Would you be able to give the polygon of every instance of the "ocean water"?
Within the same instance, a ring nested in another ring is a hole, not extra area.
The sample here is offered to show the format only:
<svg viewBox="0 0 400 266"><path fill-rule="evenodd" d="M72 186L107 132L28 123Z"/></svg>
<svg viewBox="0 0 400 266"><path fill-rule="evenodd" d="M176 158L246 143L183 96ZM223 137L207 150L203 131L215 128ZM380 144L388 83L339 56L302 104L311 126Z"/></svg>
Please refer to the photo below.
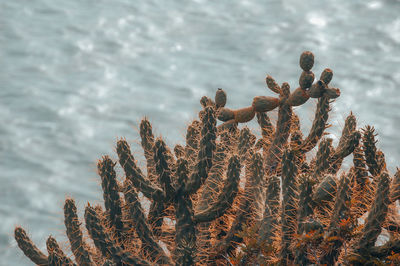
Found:
<svg viewBox="0 0 400 266"><path fill-rule="evenodd" d="M186 127L200 108L199 99L204 95L213 96L217 88L224 88L228 95L228 107L235 108L250 106L253 96L273 94L266 88L264 79L267 72L281 83L287 80L296 89L301 70L298 65L299 56L303 50L314 51L316 62L313 69L317 77L326 66L334 71L332 85L341 89L342 94L334 104L330 122L333 126L328 130L333 138L338 136L346 116L352 111L358 118L359 126L374 125L378 134L378 145L385 153L392 174L400 162L400 0L356 1L298 1L292 0L270 1L181 1L75 0L65 1L43 0L0 1L0 265L31 265L18 248L13 238L14 226L19 225L24 227L37 245L44 251L47 237L52 234L67 248L63 218L63 202L67 196L75 197L81 214L86 202L101 202L102 196L96 169L96 160L107 153L116 160L115 145L117 138L125 137L131 144L136 155L140 158L141 152L138 142L138 125L141 118L147 115L157 136L163 135L170 145L183 142ZM300 114L305 133L309 129L315 108L315 100L295 109Z"/></svg>

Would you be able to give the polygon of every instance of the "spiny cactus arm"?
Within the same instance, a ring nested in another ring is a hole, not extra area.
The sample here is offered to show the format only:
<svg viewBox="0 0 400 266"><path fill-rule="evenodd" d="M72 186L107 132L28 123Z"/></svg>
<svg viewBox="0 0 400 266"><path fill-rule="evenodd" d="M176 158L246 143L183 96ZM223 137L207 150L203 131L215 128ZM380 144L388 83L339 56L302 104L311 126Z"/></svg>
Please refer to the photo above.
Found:
<svg viewBox="0 0 400 266"><path fill-rule="evenodd" d="M392 202L394 202L399 199L400 199L400 168L397 168L396 174L394 176L391 187L390 198Z"/></svg>
<svg viewBox="0 0 400 266"><path fill-rule="evenodd" d="M280 204L280 190L281 192L280 183L280 179L275 175L268 177L267 181L266 192L266 197L265 204L262 221L260 223L260 228L258 232L259 236L258 235L257 241L258 245L265 243L272 244L272 237L274 234L278 225L278 216Z"/></svg>
<svg viewBox="0 0 400 266"><path fill-rule="evenodd" d="M249 225L259 221L259 217L261 202L263 195L262 183L264 178L263 160L261 154L251 152L253 154L246 164L246 180L243 197L240 200L239 207L237 211L235 219L225 238L221 242L220 244L217 244L220 254L229 254L244 240L238 236L238 233L242 231L244 225Z"/></svg>
<svg viewBox="0 0 400 266"><path fill-rule="evenodd" d="M342 146L338 146L335 151L329 159L329 165L330 163L329 171L331 174L335 174L340 168L344 158L351 154L358 145L361 137L361 135L359 131L355 131L351 133L350 134L347 139Z"/></svg>
<svg viewBox="0 0 400 266"><path fill-rule="evenodd" d="M63 258L60 255L55 252L49 251L48 261L48 265L51 266L58 266L60 265L64 266L76 265L74 264L70 264L64 261L63 262Z"/></svg>
<svg viewBox="0 0 400 266"><path fill-rule="evenodd" d="M200 121L194 119L187 129L186 136L186 140L185 153L186 159L190 161L189 162L190 164L194 164L195 158L199 148L199 138L201 130L201 126Z"/></svg>
<svg viewBox="0 0 400 266"><path fill-rule="evenodd" d="M356 184L360 186L361 187L365 185L368 181L368 174L366 168L365 161L363 153L361 149L361 145L360 144L354 149L353 154L353 160L355 179Z"/></svg>
<svg viewBox="0 0 400 266"><path fill-rule="evenodd" d="M288 140L290 133L290 128L292 112L292 109L290 105L286 103L288 97L290 93L290 87L288 83L283 83L282 86L280 98L280 103L278 113L278 119L275 134L271 145L270 146L264 159L265 163L266 175L272 175L275 173L282 156L282 151Z"/></svg>
<svg viewBox="0 0 400 266"><path fill-rule="evenodd" d="M357 124L356 119L356 118L351 111L350 114L346 117L345 124L343 128L341 136L339 140L338 147L339 150L341 148L339 147L344 147L349 140L352 134L356 129Z"/></svg>
<svg viewBox="0 0 400 266"><path fill-rule="evenodd" d="M314 204L312 198L312 192L315 181L311 176L304 174L303 174L299 176L299 181L300 185L299 188L300 194L299 192L298 215L298 227L297 225L298 230L298 234L302 234L304 230L304 222L308 216L312 215L313 213L313 206Z"/></svg>
<svg viewBox="0 0 400 266"><path fill-rule="evenodd" d="M216 144L216 148L215 155L213 158L213 162L212 167L210 170L209 175L204 185L200 195L198 203L196 205L196 212L205 211L212 202L215 194L219 192L219 184L223 182L223 178L222 177L228 167L226 163L227 159L227 155L232 151L234 145L230 142L231 134L227 132L222 132L220 140Z"/></svg>
<svg viewBox="0 0 400 266"><path fill-rule="evenodd" d="M328 127L327 123L329 115L330 108L329 104L331 103L328 96L324 95L318 99L318 101L314 119L309 133L302 143L297 149L303 153L306 153L313 149L316 145L321 137L323 136L324 130Z"/></svg>
<svg viewBox="0 0 400 266"><path fill-rule="evenodd" d="M332 150L333 152L332 139L330 138L325 138L320 141L315 161L315 166L313 172L313 176L314 180L319 180L324 172L329 168L329 163L328 159L330 158L331 154Z"/></svg>
<svg viewBox="0 0 400 266"><path fill-rule="evenodd" d="M333 174L339 170L342 163L343 159L349 155L353 152L355 148L359 146L359 142L361 138L361 134L359 131L355 130L356 126L356 120L355 116L351 113L346 119L344 128L343 128L341 137L338 145L335 151L329 159L330 166L329 171Z"/></svg>
<svg viewBox="0 0 400 266"><path fill-rule="evenodd" d="M118 187L116 173L114 169L115 163L107 156L103 156L102 160L99 160L97 165L98 171L102 181L101 183L102 185L104 202L106 210L109 216L111 226L115 232L116 237L117 237L119 242L122 242L122 238L123 224L122 219L121 200L118 191Z"/></svg>
<svg viewBox="0 0 400 266"><path fill-rule="evenodd" d="M132 221L136 232L142 242L142 246L145 251L151 258L159 264L172 264L171 259L166 255L164 251L159 245L152 233L147 222L144 212L142 208L137 194L132 184L129 180L125 180L124 196L129 209L130 220Z"/></svg>
<svg viewBox="0 0 400 266"><path fill-rule="evenodd" d="M161 227L163 223L163 219L165 216L165 211L166 205L165 203L161 201L157 201L153 200L150 206L148 217L147 216L148 224L151 226L153 234L157 237L160 237L162 233L161 228Z"/></svg>
<svg viewBox="0 0 400 266"><path fill-rule="evenodd" d="M371 174L375 178L379 176L380 172L380 170L378 166L377 155L376 141L375 138L377 135L375 132L375 128L368 125L363 129L363 134L362 139L364 152L366 163L368 167L368 170Z"/></svg>
<svg viewBox="0 0 400 266"><path fill-rule="evenodd" d="M303 135L301 130L299 117L293 112L292 116L291 127L290 132L291 132L289 145L290 149L294 150L303 143ZM298 165L300 165L305 162L306 162L306 159L304 153L303 155L299 154L300 156L296 159L298 159Z"/></svg>
<svg viewBox="0 0 400 266"><path fill-rule="evenodd" d="M141 145L144 151L144 155L146 159L147 165L147 174L149 179L154 182L156 181L155 169L154 156L153 148L154 146L154 137L151 124L147 118L145 116L145 118L141 120L140 127L140 129Z"/></svg>
<svg viewBox="0 0 400 266"><path fill-rule="evenodd" d="M238 190L238 186L240 178L240 161L238 155L234 155L230 158L227 173L227 178L224 183L224 186L215 203L214 203L205 210L201 212L195 214L193 219L195 223L200 223L209 222L214 220L222 216L231 206L235 197L236 197Z"/></svg>
<svg viewBox="0 0 400 266"><path fill-rule="evenodd" d="M377 238L381 232L383 222L384 222L388 212L388 205L390 204L389 193L389 186L390 182L388 173L384 171L380 176L378 186L376 191L375 198L373 202L368 215L363 229L362 234L356 245L357 251L361 254L365 253L372 247L373 247Z"/></svg>
<svg viewBox="0 0 400 266"><path fill-rule="evenodd" d="M297 191L297 184L296 180L297 170L295 162L295 153L291 150L286 149L283 155L282 160L282 202L281 225L282 234L281 237L281 248L280 255L281 263L284 265L290 264L294 260L293 254L290 248L293 239L296 232L297 222L296 223L297 213L296 205Z"/></svg>
<svg viewBox="0 0 400 266"><path fill-rule="evenodd" d="M267 150L268 146L271 144L270 142L274 133L274 127L271 122L266 112L258 112L256 113L257 119L257 121L261 129L261 133L262 137L257 143L256 146L257 150L259 148L263 148L263 150Z"/></svg>
<svg viewBox="0 0 400 266"><path fill-rule="evenodd" d="M127 178L131 181L134 186L144 194L147 198L152 199L156 201L161 201L164 197L164 193L162 189L151 183L151 181L142 174L141 170L137 166L134 158L131 152L129 144L123 138L117 142L117 153L119 158L119 162L122 167L123 168Z"/></svg>
<svg viewBox="0 0 400 266"><path fill-rule="evenodd" d="M215 141L216 139L216 124L215 111L213 107L208 106L204 109L205 113L203 117L202 124L201 136L200 147L197 158L197 162L196 166L194 170L190 176L185 186L186 193L191 194L195 193L204 183L212 166L212 160L216 147Z"/></svg>
<svg viewBox="0 0 400 266"><path fill-rule="evenodd" d="M255 143L256 137L250 132L249 128L245 127L240 131L238 149L241 164L243 165L247 159L251 156L250 152Z"/></svg>
<svg viewBox="0 0 400 266"><path fill-rule="evenodd" d="M107 258L112 258L113 262L118 264L125 263L129 265L151 265L146 261L141 259L125 251L113 241L106 231L104 227L101 223L99 216L95 209L89 205L85 210L85 219L86 227L90 235L93 240L95 245L101 252L103 256Z"/></svg>
<svg viewBox="0 0 400 266"><path fill-rule="evenodd" d="M185 156L185 149L182 145L178 144L176 144L174 148L174 153L176 158L178 159Z"/></svg>
<svg viewBox="0 0 400 266"><path fill-rule="evenodd" d="M334 265L337 260L340 253L341 247L345 241L347 241L350 233L352 224L350 218L350 178L351 172L348 177L346 174L343 174L339 184L337 195L334 206L333 213L329 226L328 233L327 237L324 239L326 247L324 250L324 254L320 260L321 264Z"/></svg>
<svg viewBox="0 0 400 266"><path fill-rule="evenodd" d="M39 265L47 266L48 264L48 257L40 251L27 235L25 231L22 227L16 227L14 232L15 234L14 236L17 243L19 247L30 260L36 264Z"/></svg>
<svg viewBox="0 0 400 266"><path fill-rule="evenodd" d="M49 256L49 265L52 265L57 266L55 265L75 266L76 264L71 261L64 253L59 246L56 240L56 239L51 236L49 236L46 242L47 249Z"/></svg>
<svg viewBox="0 0 400 266"><path fill-rule="evenodd" d="M184 186L180 186L177 190L174 201L175 209L176 222L175 227L176 236L175 238L176 248L174 251L176 258L176 265L193 265L196 255L196 231L195 224L193 218L193 210L192 201L189 196L184 190ZM187 181L188 177L188 161L182 158L177 160L177 166L176 175L178 180L178 184L183 184Z"/></svg>
<svg viewBox="0 0 400 266"><path fill-rule="evenodd" d="M72 199L66 199L64 207L64 215L65 219L64 220L66 228L66 233L70 243L72 252L74 255L76 261L79 265L88 266L94 266L92 259L87 249L87 244L83 240L83 236L82 232L80 228L80 223L78 219L76 206L75 205L75 201Z"/></svg>
<svg viewBox="0 0 400 266"><path fill-rule="evenodd" d="M154 147L154 157L156 172L160 184L161 184L164 191L167 199L171 199L174 195L175 191L172 185L171 174L171 167L168 161L167 156L167 150L165 142L160 138L156 140Z"/></svg>

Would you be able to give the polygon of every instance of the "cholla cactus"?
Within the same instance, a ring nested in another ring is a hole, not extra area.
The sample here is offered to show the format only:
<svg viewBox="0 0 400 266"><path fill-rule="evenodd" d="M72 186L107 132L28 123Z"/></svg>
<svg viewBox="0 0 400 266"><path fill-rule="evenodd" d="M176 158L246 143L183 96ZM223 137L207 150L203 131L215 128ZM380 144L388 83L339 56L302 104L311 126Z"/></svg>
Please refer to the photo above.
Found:
<svg viewBox="0 0 400 266"><path fill-rule="evenodd" d="M66 231L74 258L67 257L52 236L47 239L48 256L35 246L21 227L15 228L15 238L20 248L36 265L264 265L270 264L293 265L332 265L337 262L356 265L397 262L400 249L400 226L395 203L400 197L400 171L392 179L386 169L383 153L376 148L374 128L368 126L360 133L356 126L356 118L352 113L347 117L338 145L334 147L330 138L323 138L327 127L331 101L340 95L340 90L329 86L334 73L326 68L314 84L315 75L311 70L314 63L314 54L305 51L300 58L301 73L298 88L291 92L288 83L279 84L270 76L266 77L267 87L279 97L257 96L249 107L233 110L226 107L227 95L222 89L218 89L214 100L204 96L200 102L203 107L199 114L200 120L192 121L187 130L185 146L178 145L171 151L162 138L154 138L150 122L144 118L140 125L141 143L146 161L146 172L139 168L125 139L117 141L118 162L124 171L124 178L118 178L115 169L116 162L106 155L98 163L98 172L101 179L105 209L87 204L84 217L87 234L83 234L74 200L67 198L64 208ZM300 121L291 108L303 104L310 98L318 99L314 120L309 133L304 138L300 126ZM260 140L246 127L239 129L237 124L251 121L255 116L260 126L261 134ZM354 167L337 178L343 159L353 153ZM390 240L382 246L374 245L383 228L390 233ZM278 117L275 127L269 118L268 112L278 108ZM139 199L139 192L151 202L149 210L144 209ZM315 158L308 162L306 154L315 148ZM223 122L217 127L217 118ZM91 238L93 245L86 241Z"/></svg>

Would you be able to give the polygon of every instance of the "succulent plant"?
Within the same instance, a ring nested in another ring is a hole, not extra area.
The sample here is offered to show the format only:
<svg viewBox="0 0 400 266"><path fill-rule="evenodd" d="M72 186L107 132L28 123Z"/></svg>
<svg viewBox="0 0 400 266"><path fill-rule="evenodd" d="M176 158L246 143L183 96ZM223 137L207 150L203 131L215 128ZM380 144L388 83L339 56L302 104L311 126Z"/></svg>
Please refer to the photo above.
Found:
<svg viewBox="0 0 400 266"><path fill-rule="evenodd" d="M47 241L48 256L38 249L21 227L15 228L15 239L26 256L38 265L294 265L332 265L338 262L348 265L378 265L400 261L400 227L396 202L400 197L400 169L393 178L387 170L382 150L377 150L374 129L368 126L358 131L355 116L351 113L346 119L337 147L332 146L332 139L325 138L331 102L340 95L340 90L329 86L333 76L332 70L326 68L315 83L313 69L314 55L307 51L300 56L301 73L298 88L291 93L289 83L278 84L270 75L266 77L267 87L279 97L255 96L250 107L233 110L226 107L228 94L219 88L213 100L205 95L200 101L203 108L199 113L200 120L193 120L187 130L185 146L177 145L172 151L162 138L154 138L150 121L145 118L140 122L140 136L147 169L139 168L126 139L119 139L116 149L119 160L115 161L104 155L97 165L103 191L104 207L86 205L84 219L87 233L83 232L74 200L70 198L66 199L64 209L66 232L74 259L68 257L51 235ZM291 108L305 103L310 98L318 99L314 120L309 133L304 137L300 127L300 120ZM238 125L256 118L262 135L258 138L245 126L239 129ZM353 167L347 171L340 171L344 158L353 153ZM380 247L375 244L383 229L390 233L390 239ZM267 112L278 109L276 125L271 122ZM117 162L122 167L125 177L118 177L115 169ZM143 208L140 193L151 203L148 209ZM314 158L308 161L306 154L316 149ZM217 119L223 122L217 127Z"/></svg>

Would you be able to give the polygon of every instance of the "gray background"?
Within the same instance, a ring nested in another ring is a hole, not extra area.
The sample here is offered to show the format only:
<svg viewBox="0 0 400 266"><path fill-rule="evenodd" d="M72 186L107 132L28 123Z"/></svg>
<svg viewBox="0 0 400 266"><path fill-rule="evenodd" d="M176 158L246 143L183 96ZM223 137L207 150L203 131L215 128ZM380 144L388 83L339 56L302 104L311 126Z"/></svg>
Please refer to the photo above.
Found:
<svg viewBox="0 0 400 266"><path fill-rule="evenodd" d="M66 196L75 197L81 213L87 201L100 202L102 198L95 160L108 153L115 159L115 143L118 137L126 137L136 154L141 159L137 127L141 118L146 115L153 124L156 135L163 135L170 145L183 142L185 128L200 108L199 100L202 95L213 96L219 86L228 92L228 106L234 108L249 106L255 95L273 95L265 86L264 79L267 72L281 82L288 81L295 89L301 71L298 65L299 56L303 50L313 50L316 60L314 71L318 75L327 66L335 72L332 85L341 89L342 95L334 105L334 113L329 121L334 125L329 131L335 139L351 109L356 115L360 125L371 124L377 129L379 145L384 151L392 173L399 162L400 98L398 88L400 84L400 2L395 0L365 1L203 1L181 1L75 0L65 1L43 0L18 0L0 2L0 265L31 265L18 249L13 238L14 226L21 225L26 228L37 245L44 250L46 237L50 234L65 242L62 207ZM314 100L296 109L301 115L305 131L309 128L315 106Z"/></svg>

